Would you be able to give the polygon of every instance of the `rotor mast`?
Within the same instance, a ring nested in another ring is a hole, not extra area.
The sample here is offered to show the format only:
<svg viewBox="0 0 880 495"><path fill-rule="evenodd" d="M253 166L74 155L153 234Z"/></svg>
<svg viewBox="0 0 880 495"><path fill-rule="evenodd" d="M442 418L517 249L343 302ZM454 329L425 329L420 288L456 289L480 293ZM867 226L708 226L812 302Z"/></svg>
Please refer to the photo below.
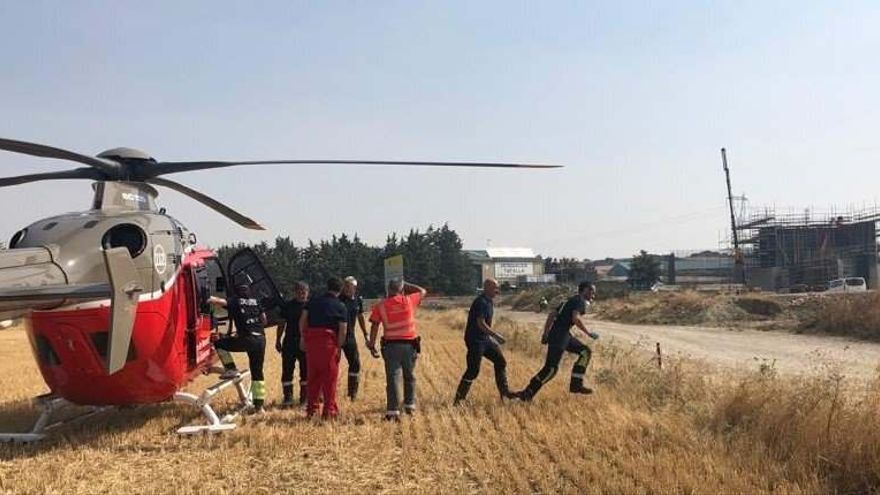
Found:
<svg viewBox="0 0 880 495"><path fill-rule="evenodd" d="M114 211L125 210L147 212L157 212L158 208L155 201L158 193L154 187L142 182L108 181L96 181L93 185L94 193L92 206L93 210Z"/></svg>

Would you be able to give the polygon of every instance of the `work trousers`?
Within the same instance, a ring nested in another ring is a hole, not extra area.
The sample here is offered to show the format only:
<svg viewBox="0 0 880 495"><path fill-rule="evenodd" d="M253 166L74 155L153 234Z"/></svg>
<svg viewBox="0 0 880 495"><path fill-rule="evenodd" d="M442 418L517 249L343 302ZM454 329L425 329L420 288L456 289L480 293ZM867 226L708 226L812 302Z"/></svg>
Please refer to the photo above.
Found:
<svg viewBox="0 0 880 495"><path fill-rule="evenodd" d="M507 362L498 344L488 339L473 342L467 342L466 370L460 381L456 394L455 401L456 403L466 398L472 382L478 377L480 370L482 359L485 358L492 362L494 366L495 378L496 386L502 398L509 396L509 390L506 370Z"/></svg>
<svg viewBox="0 0 880 495"><path fill-rule="evenodd" d="M308 328L304 334L306 346L308 380L307 385L307 415L312 416L317 413L319 406L318 398L323 395L323 406L322 417L331 418L338 416L338 406L336 400L336 391L338 376L338 367L339 353L338 340L335 331L323 328Z"/></svg>
<svg viewBox="0 0 880 495"><path fill-rule="evenodd" d="M246 352L249 360L249 366L251 373L252 381L264 381L263 366L265 355L265 351L266 341L265 336L246 335L222 338L218 340L213 344L218 351L235 352ZM234 362L230 360L224 360L223 354L218 352L225 368L235 368Z"/></svg>
<svg viewBox="0 0 880 495"><path fill-rule="evenodd" d="M357 394L359 386L359 376L361 365L357 343L353 335L350 335L343 345L341 349L348 363L348 392L347 394L353 401Z"/></svg>
<svg viewBox="0 0 880 495"><path fill-rule="evenodd" d="M570 387L573 390L582 386L584 376L592 354L589 347L574 338L570 338L556 345L552 344L548 347L545 364L531 380L523 394L529 399L535 396L540 389L556 375L562 358L565 352L577 354L578 358L575 362L572 371Z"/></svg>
<svg viewBox="0 0 880 495"><path fill-rule="evenodd" d="M300 385L301 389L307 386L307 375L308 377L306 354L299 348L299 335L288 338L286 336L282 344L281 356L282 360L282 367L281 380L285 398L289 399L292 394L293 386L293 378L297 360L299 363Z"/></svg>
<svg viewBox="0 0 880 495"><path fill-rule="evenodd" d="M382 356L384 361L386 377L386 395L387 401L386 416L398 416L400 406L399 393L401 373L403 377L404 409L410 413L415 412L416 404L416 378L414 373L418 354L415 347L410 342L387 342L382 345Z"/></svg>
<svg viewBox="0 0 880 495"><path fill-rule="evenodd" d="M262 406L265 399L265 386L263 370L265 355L266 340L264 335L252 335L246 335L222 338L216 341L214 345L223 364L225 369L235 369L234 361L229 352L246 352L248 356L251 375L251 393L254 406Z"/></svg>

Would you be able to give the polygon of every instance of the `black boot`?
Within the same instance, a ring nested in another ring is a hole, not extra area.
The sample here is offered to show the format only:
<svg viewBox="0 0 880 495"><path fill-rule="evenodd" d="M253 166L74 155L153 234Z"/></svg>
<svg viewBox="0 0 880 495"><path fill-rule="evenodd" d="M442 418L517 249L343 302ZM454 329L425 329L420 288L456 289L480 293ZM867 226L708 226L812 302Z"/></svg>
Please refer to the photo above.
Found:
<svg viewBox="0 0 880 495"><path fill-rule="evenodd" d="M591 388L583 386L582 384L578 385L571 384L570 389L570 393L579 394L584 394L586 395L594 393Z"/></svg>
<svg viewBox="0 0 880 495"><path fill-rule="evenodd" d="M583 376L582 374L579 376L572 375L569 389L570 393L579 394L592 394L593 390L583 385Z"/></svg>
<svg viewBox="0 0 880 495"><path fill-rule="evenodd" d="M350 400L354 401L357 395L359 387L359 376L350 374L348 376L348 396Z"/></svg>
<svg viewBox="0 0 880 495"><path fill-rule="evenodd" d="M496 370L496 374L495 377L496 381L496 385L502 400L505 399L514 399L518 396L510 391L507 378L506 370Z"/></svg>
<svg viewBox="0 0 880 495"><path fill-rule="evenodd" d="M304 381L300 384L299 397L299 406L302 406L301 407L305 405L307 401L307 385Z"/></svg>
<svg viewBox="0 0 880 495"><path fill-rule="evenodd" d="M466 398L470 389L472 382L462 379L459 383L456 392L453 405L457 405Z"/></svg>
<svg viewBox="0 0 880 495"><path fill-rule="evenodd" d="M293 398L293 384L282 384L283 394L283 398L281 406L283 408L289 408L294 405Z"/></svg>
<svg viewBox="0 0 880 495"><path fill-rule="evenodd" d="M525 402L530 402L540 389L543 385L541 381L536 377L532 378L527 387L523 390L519 392L514 393L515 398Z"/></svg>

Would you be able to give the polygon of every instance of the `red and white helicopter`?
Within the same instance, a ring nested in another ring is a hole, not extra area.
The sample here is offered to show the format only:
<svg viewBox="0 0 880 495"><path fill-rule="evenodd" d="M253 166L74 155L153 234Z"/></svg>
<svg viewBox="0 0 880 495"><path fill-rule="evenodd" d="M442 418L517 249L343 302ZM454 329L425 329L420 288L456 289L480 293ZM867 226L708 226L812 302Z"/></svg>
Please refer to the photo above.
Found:
<svg viewBox="0 0 880 495"><path fill-rule="evenodd" d="M148 404L172 400L183 401L201 409L208 424L183 427L177 431L183 434L233 429L238 412L251 402L243 380L249 379L248 372L233 380L222 380L197 395L182 390L193 378L216 370L212 342L216 334L216 320L206 299L244 282L270 306L279 303L280 294L254 254L247 249L235 255L225 268L212 250L199 246L195 234L156 206L157 186L170 188L206 205L245 228L263 230L260 224L196 190L165 178L168 174L232 166L280 164L352 164L449 167L554 168L558 166L505 163L338 160L306 160L159 162L144 152L128 148L111 149L94 157L35 143L0 139L0 150L79 163L86 166L63 171L0 178L0 188L45 180L82 179L93 181L94 196L90 210L41 219L15 233L7 250L0 250L0 320L29 316L28 335L37 364L51 392L37 399L42 412L30 432L0 434L0 440L27 441L40 440L48 429L62 422L52 423L55 412L69 405L89 406L88 415L109 407ZM240 410L220 418L210 403L219 392L232 386L238 391Z"/></svg>

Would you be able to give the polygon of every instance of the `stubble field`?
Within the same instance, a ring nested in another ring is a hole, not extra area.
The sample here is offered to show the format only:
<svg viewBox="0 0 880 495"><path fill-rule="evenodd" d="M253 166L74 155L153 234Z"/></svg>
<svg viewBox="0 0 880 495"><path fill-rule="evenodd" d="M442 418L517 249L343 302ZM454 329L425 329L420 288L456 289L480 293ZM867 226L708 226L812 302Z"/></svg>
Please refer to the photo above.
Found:
<svg viewBox="0 0 880 495"><path fill-rule="evenodd" d="M341 418L335 423L307 422L300 411L283 411L273 408L280 397L280 359L272 350L266 368L270 413L258 418L244 418L237 430L223 435L187 438L172 433L178 426L201 419L184 405L166 404L104 414L87 424L66 426L38 445L0 445L0 493L206 493L373 492L666 493L849 492L876 491L880 485L880 435L877 430L880 390L875 380L860 385L860 393L844 397L842 381L836 376L788 379L767 368L749 375L704 374L702 364L668 359L661 370L651 358L636 349L607 342L597 345L588 380L598 392L590 397L572 397L567 392L570 356L556 377L531 404L499 402L488 361L471 392L468 406L454 408L449 404L464 367L464 345L461 337L464 309L421 313L423 351L418 363L419 413L395 425L380 421L384 408L384 378L380 362L361 349L364 366L361 398L355 403L341 400ZM3 430L25 430L36 413L26 399L45 391L22 330L0 331L2 390L0 394L0 424ZM507 353L511 385L520 389L541 365L543 348L535 341L538 328L505 320L497 326L508 335ZM211 383L205 377L189 387L193 390Z"/></svg>

